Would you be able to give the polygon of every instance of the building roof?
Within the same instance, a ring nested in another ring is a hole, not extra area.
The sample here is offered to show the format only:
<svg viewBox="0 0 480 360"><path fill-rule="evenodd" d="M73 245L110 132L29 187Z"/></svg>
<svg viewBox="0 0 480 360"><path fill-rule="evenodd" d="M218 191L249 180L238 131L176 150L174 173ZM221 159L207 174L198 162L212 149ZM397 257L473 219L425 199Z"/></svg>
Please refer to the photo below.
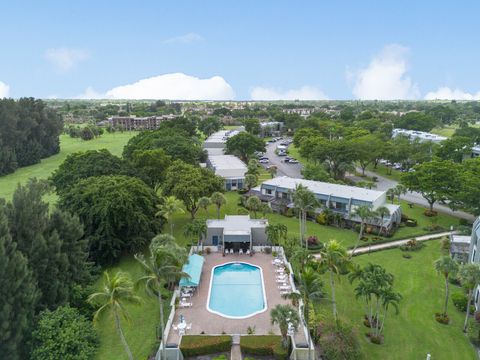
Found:
<svg viewBox="0 0 480 360"><path fill-rule="evenodd" d="M234 136L238 134L244 130L241 126L240 128L232 130L222 130L214 133L207 138L204 142L204 148L208 148L210 143L211 144L219 144L223 143L224 144L228 139L229 138Z"/></svg>
<svg viewBox="0 0 480 360"><path fill-rule="evenodd" d="M470 244L471 238L471 236L463 235L459 235L453 234L451 237L451 242L454 243L459 243Z"/></svg>
<svg viewBox="0 0 480 360"><path fill-rule="evenodd" d="M296 178L284 176L269 179L261 184L266 185L284 188L291 190L293 190L300 184L306 187L311 191L317 194L329 195L344 198L351 198L362 201L373 202L384 195L385 192L381 191L371 190L363 188L351 186L328 183Z"/></svg>
<svg viewBox="0 0 480 360"><path fill-rule="evenodd" d="M226 215L224 219L215 219L207 220L207 228L224 228L224 234L231 235L246 234L250 233L251 228L257 228L266 227L268 224L268 220L264 219L251 219L249 215Z"/></svg>
<svg viewBox="0 0 480 360"><path fill-rule="evenodd" d="M246 165L240 159L235 156L231 155L212 155L214 156L209 156L208 160L211 168L213 169L216 174L225 178L234 177L244 177L244 176L248 169Z"/></svg>
<svg viewBox="0 0 480 360"><path fill-rule="evenodd" d="M185 264L182 269L183 272L189 275L189 277L185 277L181 279L179 285L182 286L199 286L201 274L204 261L204 257L196 254L191 254L188 259L188 263Z"/></svg>
<svg viewBox="0 0 480 360"><path fill-rule="evenodd" d="M447 137L442 136L426 132L413 130L409 130L396 128L395 130L394 128L392 134L395 138L395 136L400 135L404 135L410 138L411 139L418 139L421 141L426 141L439 142L443 141L447 139Z"/></svg>

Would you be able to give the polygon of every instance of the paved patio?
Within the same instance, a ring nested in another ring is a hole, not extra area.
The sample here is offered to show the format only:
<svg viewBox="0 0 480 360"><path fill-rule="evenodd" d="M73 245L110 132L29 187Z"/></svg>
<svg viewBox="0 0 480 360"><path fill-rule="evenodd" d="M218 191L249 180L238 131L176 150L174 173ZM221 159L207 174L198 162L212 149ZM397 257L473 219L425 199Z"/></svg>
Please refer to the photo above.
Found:
<svg viewBox="0 0 480 360"><path fill-rule="evenodd" d="M187 335L206 334L247 334L247 327L255 327L255 335L265 335L270 333L281 334L277 325L271 325L270 316L270 310L278 304L289 304L291 301L283 299L277 286L275 279L275 266L271 264L273 258L271 254L256 253L252 256L235 254L231 254L224 256L220 253L212 253L205 256L205 261L202 272L200 285L192 300L193 307L189 308L178 308L176 311L173 324L179 324L180 314L184 316L187 323L192 323L192 329L187 332ZM214 266L233 261L243 261L262 267L268 308L265 312L253 316L245 319L229 319L212 313L207 310L208 294L211 277L211 271ZM168 338L167 343L179 343L180 339L178 332L171 329ZM295 336L296 342L306 342L303 332L299 326L299 330Z"/></svg>

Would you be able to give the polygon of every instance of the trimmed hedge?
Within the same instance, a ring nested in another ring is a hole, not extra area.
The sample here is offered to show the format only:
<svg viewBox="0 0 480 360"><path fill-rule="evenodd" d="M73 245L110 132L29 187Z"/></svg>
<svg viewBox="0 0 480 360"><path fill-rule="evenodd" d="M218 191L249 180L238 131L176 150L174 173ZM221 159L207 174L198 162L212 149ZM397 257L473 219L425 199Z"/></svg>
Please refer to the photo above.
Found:
<svg viewBox="0 0 480 360"><path fill-rule="evenodd" d="M185 358L186 357L204 355L213 354L231 350L231 346L232 340L231 336L216 336L194 335L184 335L180 345L180 349Z"/></svg>
<svg viewBox="0 0 480 360"><path fill-rule="evenodd" d="M282 347L282 337L277 335L253 335L251 336L242 336L240 341L240 345L242 353L249 355L272 356L278 360L284 360L288 359L289 350Z"/></svg>

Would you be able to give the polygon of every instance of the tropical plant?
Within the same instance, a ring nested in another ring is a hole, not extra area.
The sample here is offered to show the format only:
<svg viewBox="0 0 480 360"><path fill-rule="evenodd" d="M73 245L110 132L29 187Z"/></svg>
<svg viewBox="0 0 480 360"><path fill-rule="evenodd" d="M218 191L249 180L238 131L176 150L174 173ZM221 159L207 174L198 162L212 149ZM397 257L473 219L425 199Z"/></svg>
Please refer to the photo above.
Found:
<svg viewBox="0 0 480 360"><path fill-rule="evenodd" d="M359 218L360 218L361 222L359 234L357 241L350 255L351 258L354 254L363 236L364 232L365 225L368 220L372 218L376 215L375 213L370 206L362 205L360 206L359 206L353 211L353 215Z"/></svg>
<svg viewBox="0 0 480 360"><path fill-rule="evenodd" d="M250 196L246 202L246 208L254 213L254 218L257 218L257 212L261 210L262 204L261 200L256 196Z"/></svg>
<svg viewBox="0 0 480 360"><path fill-rule="evenodd" d="M259 163L257 159L250 159L248 163L247 168L248 169L247 173L253 175L257 178L259 177L261 165Z"/></svg>
<svg viewBox="0 0 480 360"><path fill-rule="evenodd" d="M267 225L266 230L267 239L271 245L276 246L278 246L282 240L286 239L288 231L288 227L286 225L282 224L271 224Z"/></svg>
<svg viewBox="0 0 480 360"><path fill-rule="evenodd" d="M198 202L198 205L199 207L204 209L207 219L209 217L208 208L208 207L211 203L211 199L208 197L201 197Z"/></svg>
<svg viewBox="0 0 480 360"><path fill-rule="evenodd" d="M398 184L394 189L394 195L398 196L397 197L398 202L400 203L401 197L401 196L406 194L407 192L407 188L402 184Z"/></svg>
<svg viewBox="0 0 480 360"><path fill-rule="evenodd" d="M305 240L306 227L307 215L309 211L313 211L319 206L319 202L315 196L315 194L306 187L300 184L298 184L295 189L292 193L292 198L294 207L298 212L299 216L300 234L300 238L302 246ZM305 247L308 248L308 242L305 242Z"/></svg>
<svg viewBox="0 0 480 360"><path fill-rule="evenodd" d="M195 243L195 239L199 244L201 242L202 238L204 238L207 234L207 226L205 221L200 219L195 219L187 224L184 228L184 236L192 238L192 245L196 244Z"/></svg>
<svg viewBox="0 0 480 360"><path fill-rule="evenodd" d="M468 324L468 319L470 315L470 308L474 289L480 282L480 264L475 264L469 263L471 264L464 264L460 269L459 274L459 278L462 285L466 290L468 294L468 302L466 311L466 315L464 323L463 331L466 332Z"/></svg>
<svg viewBox="0 0 480 360"><path fill-rule="evenodd" d="M294 308L289 305L284 305L278 304L272 309L270 313L271 321L272 325L278 324L282 337L282 344L286 349L288 346L288 332L289 324L293 329L297 330L300 323L300 319L297 312Z"/></svg>
<svg viewBox="0 0 480 360"><path fill-rule="evenodd" d="M450 276L454 276L458 271L459 267L457 262L447 255L442 257L435 261L434 265L437 272L443 275L445 279L445 300L443 312L444 316L448 315L447 314L447 310L449 297L449 280Z"/></svg>
<svg viewBox="0 0 480 360"><path fill-rule="evenodd" d="M394 188L389 188L386 193L387 199L388 197L393 205L394 201L396 193Z"/></svg>
<svg viewBox="0 0 480 360"><path fill-rule="evenodd" d="M331 291L331 296L333 316L336 324L338 320L335 292L335 283L334 279L335 275L340 275L349 265L349 260L346 249L336 240L331 240L326 243L325 247L321 249L319 262L320 268L328 272L329 276Z"/></svg>
<svg viewBox="0 0 480 360"><path fill-rule="evenodd" d="M390 216L390 210L385 206L381 206L376 209L376 213L380 219L380 224L379 235L381 235L384 228L384 219L389 216Z"/></svg>
<svg viewBox="0 0 480 360"><path fill-rule="evenodd" d="M257 185L258 177L253 174L248 173L248 174L245 175L245 178L244 183L248 191L249 191L254 187Z"/></svg>
<svg viewBox="0 0 480 360"><path fill-rule="evenodd" d="M217 219L220 219L220 210L222 206L226 204L226 199L224 195L220 192L215 192L211 195L210 199L212 204L215 204L217 212Z"/></svg>
<svg viewBox="0 0 480 360"><path fill-rule="evenodd" d="M267 168L267 172L270 174L271 178L274 178L276 175L278 170L276 166L272 165Z"/></svg>
<svg viewBox="0 0 480 360"><path fill-rule="evenodd" d="M164 218L169 222L170 226L170 234L173 235L173 231L174 225L172 217L176 214L180 214L184 213L182 206L182 201L176 198L176 197L172 195L164 198L162 204L156 205L159 210L156 214L156 216L160 216Z"/></svg>
<svg viewBox="0 0 480 360"><path fill-rule="evenodd" d="M129 315L125 307L125 304L130 303L136 304L140 303L140 298L134 294L133 284L128 274L120 271L116 272L112 277L106 270L104 273L104 281L102 291L91 294L88 298L89 304L100 306L94 315L93 319L94 323L98 321L99 317L106 313L113 315L116 329L129 359L133 360L134 358L124 335L121 325L121 317L128 321L131 321Z"/></svg>
<svg viewBox="0 0 480 360"><path fill-rule="evenodd" d="M187 257L179 255L180 253L174 244L168 243L161 245L152 241L149 247L150 252L150 256L147 260L143 254L136 254L135 258L140 264L144 272L144 276L137 280L137 286L143 284L147 293L151 296L156 297L158 302L160 318L159 323L160 339L164 342L164 330L165 326L164 317L164 307L162 293L165 284L173 279L177 280L188 275L181 271L183 265ZM166 359L164 350L161 358Z"/></svg>

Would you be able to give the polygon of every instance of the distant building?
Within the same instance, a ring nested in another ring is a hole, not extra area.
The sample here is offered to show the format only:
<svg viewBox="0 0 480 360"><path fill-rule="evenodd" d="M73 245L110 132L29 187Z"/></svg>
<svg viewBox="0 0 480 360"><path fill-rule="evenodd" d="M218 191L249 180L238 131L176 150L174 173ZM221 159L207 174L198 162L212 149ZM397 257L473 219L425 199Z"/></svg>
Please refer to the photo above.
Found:
<svg viewBox="0 0 480 360"><path fill-rule="evenodd" d="M480 263L480 216L474 223L472 229L469 251L469 262L474 263ZM480 283L476 289L474 293L474 305L478 311L480 308Z"/></svg>
<svg viewBox="0 0 480 360"><path fill-rule="evenodd" d="M100 125L108 125L116 129L122 129L127 131L136 130L154 130L158 128L162 122L167 120L171 120L177 117L177 115L169 114L171 115L153 116L147 117L125 116L114 116L109 118L105 121L101 122Z"/></svg>
<svg viewBox="0 0 480 360"><path fill-rule="evenodd" d="M266 227L268 226L268 220L264 219L251 219L249 215L226 215L224 219L219 219L207 220L207 233L202 243L207 246L221 246L224 248L237 250L241 248L245 250L247 248L251 249L252 246L267 245Z"/></svg>
<svg viewBox="0 0 480 360"><path fill-rule="evenodd" d="M392 137L394 138L400 135L406 136L407 137L411 140L413 140L417 139L422 142L429 141L433 142L434 143L439 143L447 139L447 137L442 136L426 132L413 130L409 130L396 128L397 129L393 129L392 133Z"/></svg>
<svg viewBox="0 0 480 360"><path fill-rule="evenodd" d="M244 130L242 126L240 128L232 130L222 130L215 133L209 136L204 142L203 147L209 154L211 153L217 155L223 154L223 150L226 146L226 142L229 138L234 136L238 134Z"/></svg>
<svg viewBox="0 0 480 360"><path fill-rule="evenodd" d="M261 132L260 136L264 137L275 136L279 136L281 133L282 129L284 125L282 122L272 121L270 122L260 122Z"/></svg>
<svg viewBox="0 0 480 360"><path fill-rule="evenodd" d="M291 109L283 109L284 114L285 113L292 114L297 114L305 118L309 116L313 113L315 109L313 108L293 108Z"/></svg>
<svg viewBox="0 0 480 360"><path fill-rule="evenodd" d="M231 155L209 155L207 162L207 167L214 171L216 175L220 176L225 179L225 190L229 191L234 190L243 189L245 180L245 174L248 170L246 165L240 159L235 156Z"/></svg>
<svg viewBox="0 0 480 360"><path fill-rule="evenodd" d="M314 193L322 206L316 212L321 213L323 208L327 208L334 212L342 215L343 219L350 223L359 223L361 220L354 215L355 208L362 205L368 206L375 210L382 206L387 208L390 212L390 216L385 217L382 225L380 218L370 219L367 223L374 226L382 226L388 229L400 224L401 220L401 209L399 205L388 204L386 201L386 191L381 191L371 190L359 187L349 186L281 176L265 181L258 187L252 190L252 196L257 192L260 199L269 203L273 210L281 210L282 208L293 208L292 192L295 190L296 186L301 184Z"/></svg>
<svg viewBox="0 0 480 360"><path fill-rule="evenodd" d="M465 158L475 158L480 157L480 145L476 145L471 149L471 153L466 156Z"/></svg>

